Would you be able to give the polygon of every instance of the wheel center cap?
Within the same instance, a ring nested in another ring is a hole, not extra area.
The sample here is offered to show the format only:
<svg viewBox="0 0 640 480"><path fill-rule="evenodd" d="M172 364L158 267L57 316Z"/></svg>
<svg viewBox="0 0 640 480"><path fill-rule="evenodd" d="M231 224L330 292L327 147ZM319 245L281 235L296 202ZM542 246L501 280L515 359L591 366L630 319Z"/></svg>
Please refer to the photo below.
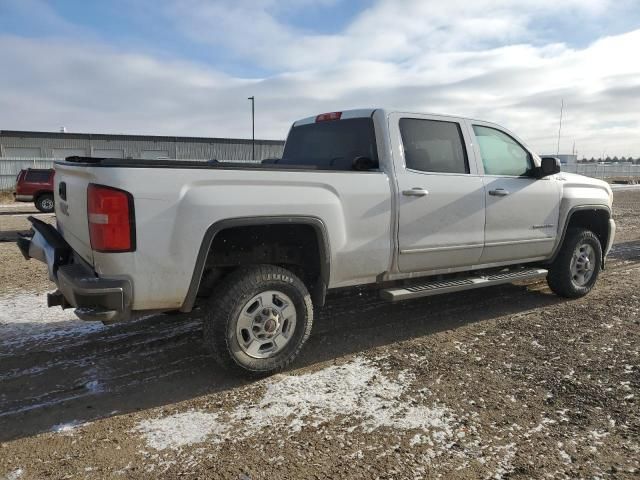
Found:
<svg viewBox="0 0 640 480"><path fill-rule="evenodd" d="M271 318L266 321L264 325L264 329L266 333L273 333L276 329L278 325L277 321L275 319Z"/></svg>

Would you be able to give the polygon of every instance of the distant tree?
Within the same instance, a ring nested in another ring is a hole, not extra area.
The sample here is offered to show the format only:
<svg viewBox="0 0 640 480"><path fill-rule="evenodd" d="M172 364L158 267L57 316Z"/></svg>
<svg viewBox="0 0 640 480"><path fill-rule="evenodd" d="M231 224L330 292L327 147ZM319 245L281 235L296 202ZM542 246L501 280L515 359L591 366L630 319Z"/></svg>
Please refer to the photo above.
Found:
<svg viewBox="0 0 640 480"><path fill-rule="evenodd" d="M595 163L596 161L597 160L593 157L591 157L591 160L590 158L589 163Z"/></svg>
<svg viewBox="0 0 640 480"><path fill-rule="evenodd" d="M608 163L612 162L612 161L611 157L608 156L603 160Z"/></svg>

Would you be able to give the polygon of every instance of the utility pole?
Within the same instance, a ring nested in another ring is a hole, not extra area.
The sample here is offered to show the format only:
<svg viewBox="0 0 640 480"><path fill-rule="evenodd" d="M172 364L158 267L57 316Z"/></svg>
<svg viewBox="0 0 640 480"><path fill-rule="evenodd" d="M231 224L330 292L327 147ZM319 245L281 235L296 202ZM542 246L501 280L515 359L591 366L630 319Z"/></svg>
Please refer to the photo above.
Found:
<svg viewBox="0 0 640 480"><path fill-rule="evenodd" d="M560 142L561 134L562 122L563 112L564 102L562 98L560 114L559 129L558 134L557 151L557 155L559 155L560 147Z"/></svg>
<svg viewBox="0 0 640 480"><path fill-rule="evenodd" d="M252 160L256 161L255 160L255 96L250 96L252 97L248 97L248 98L251 102L252 124Z"/></svg>

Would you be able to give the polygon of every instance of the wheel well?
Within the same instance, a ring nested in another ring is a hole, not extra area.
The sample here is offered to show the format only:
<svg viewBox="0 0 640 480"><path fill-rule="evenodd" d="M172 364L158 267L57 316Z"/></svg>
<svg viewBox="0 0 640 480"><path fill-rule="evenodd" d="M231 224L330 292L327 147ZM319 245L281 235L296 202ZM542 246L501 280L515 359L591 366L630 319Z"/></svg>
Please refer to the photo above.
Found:
<svg viewBox="0 0 640 480"><path fill-rule="evenodd" d="M608 211L603 209L588 209L586 210L578 210L571 215L567 228L584 228L593 232L597 237L600 242L603 252L606 247L609 235L609 221L610 215Z"/></svg>
<svg viewBox="0 0 640 480"><path fill-rule="evenodd" d="M315 304L320 305L324 304L324 296L328 282L327 254L323 237L316 227L310 224L290 224L277 223L273 224L243 225L227 227L217 232L212 241L204 264L204 268L197 296L209 296L222 279L236 267L244 265L267 264L278 265L291 271L303 281L312 295Z"/></svg>
<svg viewBox="0 0 640 480"><path fill-rule="evenodd" d="M41 197L44 195L51 195L53 198L53 192L51 191L38 191L33 195L34 201L36 201Z"/></svg>

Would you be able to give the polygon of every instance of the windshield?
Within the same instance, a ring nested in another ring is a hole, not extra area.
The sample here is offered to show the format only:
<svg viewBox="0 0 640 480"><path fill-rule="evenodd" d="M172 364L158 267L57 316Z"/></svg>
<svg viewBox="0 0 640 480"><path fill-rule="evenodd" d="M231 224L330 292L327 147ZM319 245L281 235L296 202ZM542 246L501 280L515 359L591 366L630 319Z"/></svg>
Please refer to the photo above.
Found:
<svg viewBox="0 0 640 480"><path fill-rule="evenodd" d="M282 159L278 162L279 164L300 165L325 169L344 170L351 170L353 159L359 156L371 159L377 165L378 161L373 122L372 118L355 118L342 120L320 122L292 127L285 145Z"/></svg>

